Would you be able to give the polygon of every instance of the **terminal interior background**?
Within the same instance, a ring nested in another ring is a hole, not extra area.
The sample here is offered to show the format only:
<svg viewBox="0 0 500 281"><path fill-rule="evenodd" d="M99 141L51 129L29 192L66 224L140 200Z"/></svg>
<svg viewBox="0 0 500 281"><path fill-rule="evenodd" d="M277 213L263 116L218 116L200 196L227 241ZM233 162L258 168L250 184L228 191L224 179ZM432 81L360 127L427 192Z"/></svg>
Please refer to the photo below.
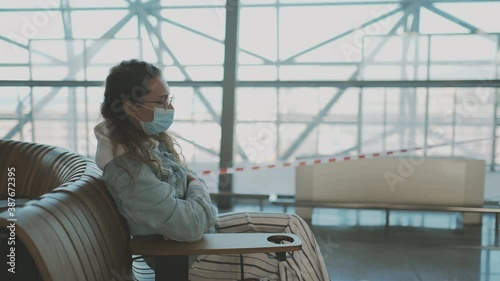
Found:
<svg viewBox="0 0 500 281"><path fill-rule="evenodd" d="M496 204L500 201L498 80L500 76L500 1L472 0L357 1L337 0L241 0L236 4L220 0L171 0L167 1L91 0L0 1L0 138L55 145L91 158L95 158L96 140L92 130L102 119L98 111L103 98L103 82L110 68L122 60L137 58L150 62L161 68L175 98L175 121L169 131L179 143L189 166L204 178L211 192L218 192L218 173L221 163L221 121L225 73L235 76L234 131L233 159L221 166L245 168L233 173L232 193L295 195L295 167L301 160L312 166L316 160L350 157L355 161L357 156L404 150L407 155L449 158L460 157L484 160L486 164L484 200ZM437 280L441 281L500 280L500 246L493 232L494 215L483 215L482 225L465 225L457 213L411 212L395 211L391 218L391 230L384 230L384 215L382 211L357 209L315 209L311 224L321 246L332 280ZM251 200L240 200L233 205L232 211L258 210L258 204ZM227 23L225 9L238 9L238 18ZM237 57L235 66L228 67L223 60L228 53ZM264 211L283 211L278 207L266 203ZM236 34L227 32L227 26L237 26ZM227 50L228 42L236 43L236 48Z"/></svg>

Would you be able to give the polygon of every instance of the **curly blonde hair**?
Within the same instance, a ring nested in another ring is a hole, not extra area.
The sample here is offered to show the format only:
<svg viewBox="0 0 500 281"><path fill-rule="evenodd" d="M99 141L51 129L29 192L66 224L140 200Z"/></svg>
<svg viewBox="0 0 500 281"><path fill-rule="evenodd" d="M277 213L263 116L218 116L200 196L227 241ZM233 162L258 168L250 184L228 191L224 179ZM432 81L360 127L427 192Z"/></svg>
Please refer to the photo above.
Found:
<svg viewBox="0 0 500 281"><path fill-rule="evenodd" d="M130 152L132 157L157 169L161 176L161 164L159 159L155 159L151 153L148 145L157 141L164 144L174 160L185 167L185 160L180 147L176 140L167 133L164 132L157 135L149 136L132 124L123 107L126 101L137 104L143 104L145 96L149 93L147 82L151 79L163 76L161 70L155 66L146 62L133 59L134 60L123 61L119 64L111 68L105 82L104 100L101 105L101 114L106 121L107 126L110 132L110 138L113 145L113 154L115 159L120 146L127 152ZM130 175L132 171L127 171Z"/></svg>

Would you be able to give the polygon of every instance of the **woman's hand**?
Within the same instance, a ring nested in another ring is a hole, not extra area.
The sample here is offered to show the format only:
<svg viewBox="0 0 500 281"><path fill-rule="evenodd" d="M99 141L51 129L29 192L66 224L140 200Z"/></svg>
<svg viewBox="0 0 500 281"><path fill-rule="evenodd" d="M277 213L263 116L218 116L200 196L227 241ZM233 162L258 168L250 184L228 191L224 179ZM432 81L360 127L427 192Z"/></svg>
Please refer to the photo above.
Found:
<svg viewBox="0 0 500 281"><path fill-rule="evenodd" d="M194 180L199 181L202 183L205 188L205 190L208 190L208 188L204 182L205 181L200 180L200 178L196 177L196 176L189 173L186 176L187 186L189 187L190 182Z"/></svg>
<svg viewBox="0 0 500 281"><path fill-rule="evenodd" d="M199 179L190 174L187 174L186 179L188 187L190 183L190 182L194 180L198 180Z"/></svg>

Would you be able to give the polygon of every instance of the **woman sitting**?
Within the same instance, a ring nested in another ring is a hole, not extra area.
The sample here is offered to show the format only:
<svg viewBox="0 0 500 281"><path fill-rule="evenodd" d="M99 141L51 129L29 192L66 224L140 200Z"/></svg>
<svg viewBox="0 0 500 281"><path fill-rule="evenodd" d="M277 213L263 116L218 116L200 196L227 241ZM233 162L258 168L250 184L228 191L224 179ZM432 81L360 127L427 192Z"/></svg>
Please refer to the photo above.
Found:
<svg viewBox="0 0 500 281"><path fill-rule="evenodd" d="M106 79L104 99L100 109L105 121L97 125L94 130L98 141L96 156L96 162L103 171L104 182L116 202L120 212L127 222L132 236L160 234L166 239L189 242L200 240L205 233L279 232L293 233L301 238L303 244L302 250L293 253L293 257L281 262L268 258L267 254L245 254L245 277L263 280L330 280L317 243L313 234L306 223L296 215L273 213L230 213L218 215L217 210L212 204L206 185L196 174L187 167L175 140L166 132L174 120L174 109L170 90L159 69L151 64L136 60L122 62L111 69ZM190 280L237 280L239 276L239 255L199 255L190 264ZM154 270L154 260L145 259L149 266Z"/></svg>

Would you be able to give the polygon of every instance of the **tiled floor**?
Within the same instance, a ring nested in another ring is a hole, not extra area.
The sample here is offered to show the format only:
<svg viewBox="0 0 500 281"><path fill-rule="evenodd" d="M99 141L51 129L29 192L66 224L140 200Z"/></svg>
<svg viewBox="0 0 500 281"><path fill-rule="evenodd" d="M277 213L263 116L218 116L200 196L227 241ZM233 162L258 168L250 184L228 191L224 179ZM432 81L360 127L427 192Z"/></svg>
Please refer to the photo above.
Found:
<svg viewBox="0 0 500 281"><path fill-rule="evenodd" d="M432 213L391 211L390 229L385 228L385 215L382 211L337 209L318 209L314 212L311 227L321 248L332 281L500 281L500 252L499 237L494 236L494 215L484 215L482 225L462 225L460 216L455 213ZM259 207L253 202L238 202L231 211L258 211ZM269 212L282 212L280 207L266 205L264 211ZM147 269L140 280L154 280L154 275L149 274ZM147 267L143 264L138 267Z"/></svg>
<svg viewBox="0 0 500 281"><path fill-rule="evenodd" d="M494 235L494 215L483 215L483 225L462 225L460 215L452 213L391 212L390 228L385 230L385 215L382 211L319 209L313 214L312 228L321 247L332 280L337 281L477 281L500 281L500 248L498 240ZM232 211L254 211L258 208L254 205L238 204ZM264 211L282 211L272 206L266 206Z"/></svg>
<svg viewBox="0 0 500 281"><path fill-rule="evenodd" d="M494 214L483 215L483 225L463 225L460 214L454 213L432 213L391 211L390 229L385 229L385 214L381 211L357 210L319 209L314 214L311 226L322 249L332 280L337 281L408 281L416 280L429 281L500 281L500 245L494 231ZM500 172L487 172L485 180L485 200L500 202ZM238 203L232 211L259 211L256 202L248 201L248 203ZM266 206L264 211L280 212L283 210L274 206ZM288 212L294 212L292 207ZM283 182L289 186L290 182Z"/></svg>

